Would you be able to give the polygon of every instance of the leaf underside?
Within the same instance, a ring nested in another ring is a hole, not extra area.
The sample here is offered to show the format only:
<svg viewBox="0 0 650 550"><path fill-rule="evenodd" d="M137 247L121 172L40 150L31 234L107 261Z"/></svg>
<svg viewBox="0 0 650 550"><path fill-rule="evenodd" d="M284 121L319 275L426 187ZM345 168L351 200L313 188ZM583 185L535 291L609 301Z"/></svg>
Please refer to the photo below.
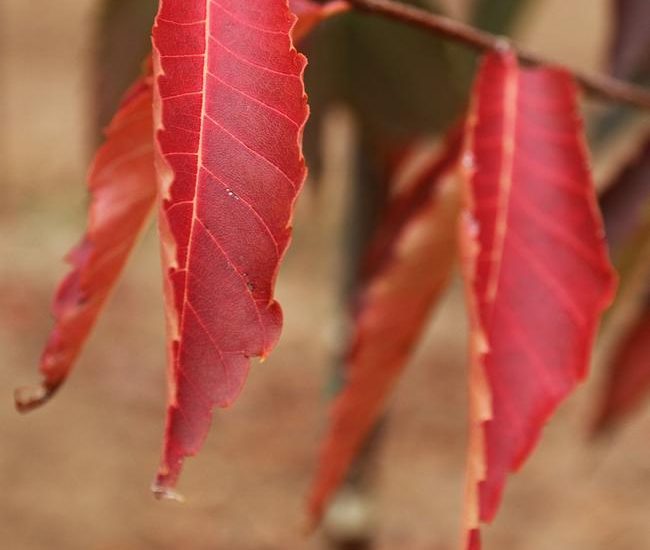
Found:
<svg viewBox="0 0 650 550"><path fill-rule="evenodd" d="M491 522L497 511L507 474L519 468L533 448L548 417L587 372L591 348L600 314L613 298L615 280L603 240L602 224L597 210L576 102L576 89L571 76L557 69L520 69L513 54L491 54L485 58L476 81L463 162L466 172L466 203L461 222L461 240L471 321L470 440L466 502L467 548L479 548L479 522Z"/></svg>
<svg viewBox="0 0 650 550"><path fill-rule="evenodd" d="M155 204L156 182L153 163L152 88L149 76L140 80L128 91L118 112L107 129L105 143L98 151L89 172L88 185L91 196L87 231L80 244L66 256L73 268L59 286L53 305L55 324L42 355L40 365L43 381L40 387L16 390L16 404L19 410L28 411L47 401L66 379L121 272Z"/></svg>
<svg viewBox="0 0 650 550"><path fill-rule="evenodd" d="M188 2L177 0L162 0L154 29L155 103L161 207L160 225L163 255L170 362L169 402L163 456L153 490L160 496L172 496L184 457L197 453L209 429L212 408L229 406L238 395L245 380L251 357L266 357L278 341L283 313L272 296L277 272L290 238L290 223L294 202L306 176L300 143L308 111L302 77L306 59L295 51L290 34L296 18L288 11L287 0L231 0Z"/></svg>
<svg viewBox="0 0 650 550"><path fill-rule="evenodd" d="M373 274L365 283L356 313L354 331L345 366L345 386L333 405L328 432L325 437L311 491L309 506L310 520L315 524L320 521L325 506L342 481L370 432L421 334L431 309L446 286L455 255L456 222L459 204L458 189L451 175L461 150L461 133L455 130L450 137L442 152L432 155L432 161L414 176L415 181L404 194L397 196L389 207L386 217L378 229L369 261L375 266Z"/></svg>
<svg viewBox="0 0 650 550"><path fill-rule="evenodd" d="M319 6L307 0L161 0L154 30L154 76L143 79L130 91L109 128L105 145L99 150L88 178L92 199L86 237L68 256L73 269L59 287L54 304L56 323L41 359L42 386L16 392L17 408L28 411L47 400L65 380L119 276L158 196L169 350L169 395L162 460L152 489L158 496L172 497L185 457L198 453L210 426L213 408L232 405L245 382L252 357L266 358L279 340L283 313L274 298L275 278L290 241L293 207L307 175L300 145L308 111L303 81L305 60L292 45L324 18L346 8L342 1ZM461 220L461 243L471 321L470 442L466 504L466 549L480 549L479 524L495 518L508 472L518 469L533 448L548 417L585 375L600 314L613 298L615 280L604 245L571 76L557 69L520 69L511 53L487 55L478 76L465 139L465 207ZM411 193L394 204L373 251L373 267L360 301L353 341L347 357L347 385L334 407L310 501L311 518L317 522L379 414L447 280L456 249L452 237L458 210L457 191L447 178L462 151L458 133ZM646 314L621 348L616 361L626 372L613 381L604 416L618 415L650 382L648 371L648 319ZM302 16L298 27L289 6Z"/></svg>

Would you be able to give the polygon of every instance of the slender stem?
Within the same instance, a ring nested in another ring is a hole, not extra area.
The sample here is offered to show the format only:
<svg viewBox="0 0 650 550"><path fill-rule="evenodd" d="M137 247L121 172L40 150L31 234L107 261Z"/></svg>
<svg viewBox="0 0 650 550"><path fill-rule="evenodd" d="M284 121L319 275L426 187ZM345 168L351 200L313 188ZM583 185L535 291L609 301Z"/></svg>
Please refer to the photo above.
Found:
<svg viewBox="0 0 650 550"><path fill-rule="evenodd" d="M357 9L416 26L425 30L461 43L478 51L502 51L509 48L524 63L535 65L553 65L571 73L584 90L592 95L641 108L650 111L650 90L629 83L606 75L587 72L570 68L548 60L533 53L525 51L511 44L507 38L491 34L455 20L435 14L391 0L348 0L349 4Z"/></svg>

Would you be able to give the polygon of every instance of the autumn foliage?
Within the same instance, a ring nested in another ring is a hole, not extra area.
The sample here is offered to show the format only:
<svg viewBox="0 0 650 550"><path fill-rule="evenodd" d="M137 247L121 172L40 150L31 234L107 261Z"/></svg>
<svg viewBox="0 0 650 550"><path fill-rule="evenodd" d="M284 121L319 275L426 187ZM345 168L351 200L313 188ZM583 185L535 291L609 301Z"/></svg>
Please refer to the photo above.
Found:
<svg viewBox="0 0 650 550"><path fill-rule="evenodd" d="M483 55L466 110L405 184L391 195L365 257L350 341L345 357L345 385L334 401L309 497L308 514L316 526L378 419L456 265L463 274L470 327L470 421L464 520L466 549L479 549L479 526L495 518L508 475L521 467L534 448L550 415L588 374L591 354L602 314L614 299L617 277L610 261L580 113L580 90L571 73L559 67L522 67L515 51L506 48ZM107 132L87 178L91 199L86 235L68 257L72 269L59 288L53 304L55 323L41 359L42 386L16 392L17 407L27 411L45 402L65 381L157 202L167 325L169 392L162 458L152 490L159 496L174 498L184 459L199 452L210 427L213 408L232 405L245 384L253 358L266 359L282 335L282 309L273 295L278 271L291 240L293 211L307 174L301 142L309 111L304 82L305 58L295 47L318 23L352 7L341 0L322 4L309 0L161 0L153 31L153 51L143 76L126 95ZM650 389L650 311L646 300L612 360L612 372L596 426L602 430L636 406ZM630 210L627 197L648 197L648 148L626 168L601 201L609 231L624 243L614 257L636 264L628 243L649 212L639 208L633 230L620 225Z"/></svg>

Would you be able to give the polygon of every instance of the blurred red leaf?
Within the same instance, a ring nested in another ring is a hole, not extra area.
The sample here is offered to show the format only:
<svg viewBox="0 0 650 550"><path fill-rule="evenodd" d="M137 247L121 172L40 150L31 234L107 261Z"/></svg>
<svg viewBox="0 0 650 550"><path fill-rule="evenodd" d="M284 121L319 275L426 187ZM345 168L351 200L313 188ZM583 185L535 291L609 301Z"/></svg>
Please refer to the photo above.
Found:
<svg viewBox="0 0 650 550"><path fill-rule="evenodd" d="M470 443L466 500L467 547L479 548L478 523L492 521L497 511L507 474L519 468L533 448L548 417L587 372L591 349L600 314L612 299L616 282L605 248L576 101L576 85L567 73L552 68L521 69L512 53L487 55L477 78L463 164L467 171L466 205L462 218L461 239L472 328L471 345L471 375Z"/></svg>
<svg viewBox="0 0 650 550"><path fill-rule="evenodd" d="M267 357L277 342L283 321L280 306L273 298L276 275L290 239L292 210L306 173L301 151L301 138L308 111L303 83L304 58L294 50L290 34L296 18L288 10L286 0L223 0L219 2L162 0L154 29L155 102L160 193L162 198L161 229L167 310L170 363L169 401L163 456L154 487L157 496L171 496L185 457L197 453L208 431L213 406L226 407L235 400L245 380L251 357Z"/></svg>
<svg viewBox="0 0 650 550"><path fill-rule="evenodd" d="M594 427L595 432L602 432L612 427L640 407L650 392L650 300L642 314L623 340L616 351L611 361L609 374L601 406Z"/></svg>
<svg viewBox="0 0 650 550"><path fill-rule="evenodd" d="M421 334L431 310L446 285L454 261L459 197L457 183L451 176L461 149L462 133L455 128L441 152L435 154L430 162L413 176L413 183L395 198L377 232L370 260L374 269L364 287L356 315L354 333L346 361L346 384L332 407L329 429L324 441L310 497L309 510L312 522L317 523L321 518L324 508L344 478L379 415Z"/></svg>
<svg viewBox="0 0 650 550"><path fill-rule="evenodd" d="M289 6L298 19L292 33L294 41L298 42L304 38L314 27L327 18L348 10L349 6L344 0L335 0L323 3L319 3L313 0L289 0Z"/></svg>
<svg viewBox="0 0 650 550"><path fill-rule="evenodd" d="M78 356L100 312L116 282L155 203L156 183L153 162L152 93L150 75L140 81L131 88L106 132L106 142L98 151L89 173L88 184L91 197L87 231L81 243L68 254L67 259L74 268L62 282L57 292L53 306L55 324L43 353L40 368L43 379L41 387L19 389L16 393L16 403L19 410L26 411L36 407L49 399L64 381Z"/></svg>

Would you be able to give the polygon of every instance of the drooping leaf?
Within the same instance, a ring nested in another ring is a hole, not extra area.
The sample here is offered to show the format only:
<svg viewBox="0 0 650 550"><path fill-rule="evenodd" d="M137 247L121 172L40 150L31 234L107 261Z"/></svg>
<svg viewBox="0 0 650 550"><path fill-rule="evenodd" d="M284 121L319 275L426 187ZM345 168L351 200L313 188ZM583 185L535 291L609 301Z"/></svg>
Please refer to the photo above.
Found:
<svg viewBox="0 0 650 550"><path fill-rule="evenodd" d="M304 38L314 27L327 18L345 11L349 9L349 5L343 0L333 0L328 2L320 3L313 0L289 0L289 4L291 11L299 18L293 30L293 41L298 42Z"/></svg>
<svg viewBox="0 0 650 550"><path fill-rule="evenodd" d="M80 352L108 296L118 279L132 249L154 206L156 193L156 184L153 162L152 96L151 77L146 77L132 87L106 132L106 142L98 151L89 173L88 184L91 195L88 226L83 240L67 257L73 268L60 285L53 304L55 324L41 358L42 385L38 388L17 390L16 405L22 411L31 410L49 399L65 380Z"/></svg>
<svg viewBox="0 0 650 550"><path fill-rule="evenodd" d="M325 506L342 481L384 407L385 402L403 369L412 349L419 339L431 309L446 285L455 254L455 240L459 198L455 180L450 177L460 151L462 133L455 131L441 153L437 154L413 176L414 182L395 198L377 233L370 260L372 267L371 275L364 284L355 319L354 333L345 363L345 384L332 409L329 428L322 448L310 498L309 513L314 524L319 521Z"/></svg>
<svg viewBox="0 0 650 550"><path fill-rule="evenodd" d="M640 407L650 394L650 298L640 316L618 347L611 361L608 379L605 387L605 391L597 418L594 427L595 432L602 432L611 428Z"/></svg>
<svg viewBox="0 0 650 550"><path fill-rule="evenodd" d="M161 198L161 231L167 310L170 365L169 401L163 456L153 490L160 496L172 496L184 457L197 453L209 429L212 408L229 406L239 394L253 357L267 357L278 340L282 322L281 306L272 298L277 271L290 240L292 208L306 176L300 142L308 111L302 78L306 59L293 48L290 33L295 21L284 0L234 0L208 1L162 0L154 29L155 94L159 184Z"/></svg>
<svg viewBox="0 0 650 550"><path fill-rule="evenodd" d="M576 87L569 74L552 68L520 69L512 53L487 55L477 77L463 163L467 170L465 207L462 217L461 239L471 321L470 422L470 441L466 503L467 548L479 548L479 523L492 521L497 511L507 474L519 468L533 448L549 416L587 372L591 348L600 315L612 298L616 281L607 256L576 103Z"/></svg>

